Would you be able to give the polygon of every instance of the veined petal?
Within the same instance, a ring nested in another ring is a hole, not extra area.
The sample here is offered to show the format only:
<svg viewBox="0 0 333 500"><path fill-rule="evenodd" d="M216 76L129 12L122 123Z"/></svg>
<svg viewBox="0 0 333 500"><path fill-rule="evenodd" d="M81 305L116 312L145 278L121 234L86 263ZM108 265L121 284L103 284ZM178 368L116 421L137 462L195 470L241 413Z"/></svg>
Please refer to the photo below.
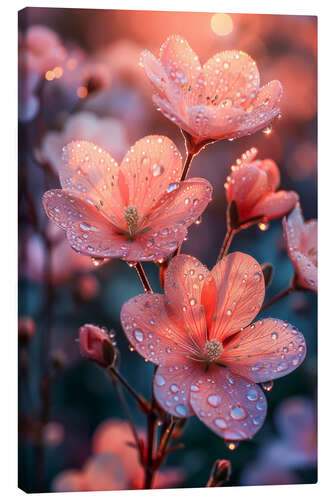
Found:
<svg viewBox="0 0 333 500"><path fill-rule="evenodd" d="M248 255L240 252L235 252L226 256L214 267L205 281L202 292L201 301L204 307L211 312L207 318L207 325L209 333L209 340L215 339L222 341L232 334L237 332L249 324L258 313L262 305L265 293L265 288L263 276L260 266L255 259Z"/></svg>
<svg viewBox="0 0 333 500"><path fill-rule="evenodd" d="M191 387L191 405L193 410L200 420L214 432L226 440L236 440L249 439L260 429L264 422L267 408L267 404L266 399L260 387L234 374L227 368L217 366L200 376Z"/></svg>
<svg viewBox="0 0 333 500"><path fill-rule="evenodd" d="M122 181L127 187L127 199L124 200L124 204L128 206L135 206L140 217L146 216L150 209L157 201L161 195L165 193L170 183L177 182L180 177L182 169L182 158L177 148L169 138L162 136L147 136L136 142L123 159L120 169L124 177Z"/></svg>
<svg viewBox="0 0 333 500"><path fill-rule="evenodd" d="M186 180L169 184L167 191L158 201L151 211L147 220L147 225L165 225L169 224L171 228L175 224L187 227L194 223L203 212L212 198L212 186L207 180L199 178L193 178Z"/></svg>
<svg viewBox="0 0 333 500"><path fill-rule="evenodd" d="M251 209L250 216L253 217L262 215L269 220L281 217L291 211L297 202L299 198L297 193L293 191L279 191L277 192L268 194L261 199L257 204Z"/></svg>
<svg viewBox="0 0 333 500"><path fill-rule="evenodd" d="M207 330L206 325L205 312L201 304L201 292L205 278L209 275L209 270L199 261L193 257L188 255L180 255L173 258L168 267L165 278L165 291L167 302L166 306L169 319L174 324L186 334L190 343L194 349L202 347L205 343L207 339Z"/></svg>
<svg viewBox="0 0 333 500"><path fill-rule="evenodd" d="M78 195L82 195L87 201L101 206L116 218L119 224L122 224L123 218L123 204L120 192L118 186L118 178L119 168L117 163L108 153L98 146L90 142L84 141L73 141L63 148L63 159L59 171L60 181L63 189L74 191Z"/></svg>
<svg viewBox="0 0 333 500"><path fill-rule="evenodd" d="M282 377L293 371L303 362L306 352L306 345L303 335L294 327L288 323L281 320L270 318L266 318L254 323L232 337L226 345L221 357L221 363L226 365L235 373L245 378L254 382L263 382Z"/></svg>
<svg viewBox="0 0 333 500"><path fill-rule="evenodd" d="M100 258L123 257L123 246L127 244L124 236L117 233L117 228L112 221L103 216L97 208L71 191L63 190L50 190L44 194L43 199L44 208L48 216L55 224L66 232L69 242L74 249L79 252L94 257Z"/></svg>
<svg viewBox="0 0 333 500"><path fill-rule="evenodd" d="M155 397L162 408L167 412L179 418L183 418L195 415L190 404L190 388L193 383L203 372L203 368L197 363L192 362L185 357L179 356L169 360L167 364L159 367L155 375L153 384Z"/></svg>
<svg viewBox="0 0 333 500"><path fill-rule="evenodd" d="M206 94L209 98L209 102L217 106L223 104L224 106L237 107L242 106L249 100L253 100L256 96L259 88L260 80L259 73L255 61L247 54L241 51L231 50L227 50L215 55L206 62L203 68L206 82Z"/></svg>
<svg viewBox="0 0 333 500"><path fill-rule="evenodd" d="M182 353L187 341L183 332L179 330L175 324L171 323L165 308L165 299L163 295L154 293L139 295L129 300L123 305L120 316L123 329L129 341L140 355L152 362L156 364L165 364Z"/></svg>

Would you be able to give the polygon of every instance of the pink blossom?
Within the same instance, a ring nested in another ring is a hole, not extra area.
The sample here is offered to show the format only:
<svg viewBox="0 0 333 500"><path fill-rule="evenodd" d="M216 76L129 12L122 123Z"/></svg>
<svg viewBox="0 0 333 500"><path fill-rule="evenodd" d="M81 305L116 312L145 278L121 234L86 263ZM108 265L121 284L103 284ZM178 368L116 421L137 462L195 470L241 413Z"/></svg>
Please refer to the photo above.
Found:
<svg viewBox="0 0 333 500"><path fill-rule="evenodd" d="M256 217L266 221L280 217L286 214L292 210L298 200L298 194L293 191L288 191L277 190L280 183L280 174L279 169L275 162L270 159L261 160L255 159L258 152L256 148L252 148L244 153L242 155L231 168L231 172L227 179L225 186L228 203L235 200L241 221Z"/></svg>
<svg viewBox="0 0 333 500"><path fill-rule="evenodd" d="M40 25L33 25L28 28L25 34L21 34L19 38L19 63L23 64L32 71L34 71L44 76L45 72L52 69L56 66L61 65L66 56L66 51L56 33L48 27Z"/></svg>
<svg viewBox="0 0 333 500"><path fill-rule="evenodd" d="M283 219L283 226L285 239L288 253L295 270L296 280L295 284L299 287L309 289L317 293L318 280L317 275L317 261L318 257L317 238L317 221L313 219L304 223L301 207L298 203L288 217Z"/></svg>
<svg viewBox="0 0 333 500"><path fill-rule="evenodd" d="M96 430L92 441L93 454L81 470L70 470L61 472L53 481L53 491L90 491L136 489L142 489L144 484L144 469L139 460L137 449L130 445L134 445L133 436L128 422L117 419L105 420ZM176 486L185 477L182 469L175 467L167 467L156 473L153 488L165 488ZM145 433L143 429L138 429L139 439L145 440Z"/></svg>
<svg viewBox="0 0 333 500"><path fill-rule="evenodd" d="M67 233L68 240L73 249L81 253L98 258L118 257L128 261L143 261L156 260L166 257L174 251L187 235L187 227L197 220L211 199L212 187L205 179L195 178L179 182L182 170L182 161L180 153L170 139L160 136L148 136L138 141L128 152L119 166L111 156L96 145L85 141L73 142L64 148L64 160L60 169L60 181L63 189L54 189L45 193L43 197L44 208L49 218Z"/></svg>
<svg viewBox="0 0 333 500"><path fill-rule="evenodd" d="M141 63L154 89L153 102L164 115L192 136L193 142L199 144L208 140L231 139L251 134L269 125L279 113L279 103L282 92L281 83L275 80L260 88L260 78L256 63L251 57L242 51L228 50L216 54L201 67L198 57L185 40L178 36L170 36L160 48L159 60L148 51L142 52Z"/></svg>
<svg viewBox="0 0 333 500"><path fill-rule="evenodd" d="M137 351L145 358L158 365L154 380L154 392L156 399L165 411L179 417L188 417L194 414L223 439L240 440L252 437L264 423L267 404L263 391L255 384L281 377L293 371L304 360L306 347L303 335L289 323L274 318L266 318L250 324L261 309L265 293L265 285L260 265L248 255L236 251L223 259L210 271L195 258L187 255L176 256L171 262L165 275L165 295L158 294L140 295L125 303L121 312L121 320L126 336Z"/></svg>
<svg viewBox="0 0 333 500"><path fill-rule="evenodd" d="M82 356L89 359L97 362L102 365L107 364L105 360L104 349L103 344L106 343L113 345L111 340L109 336L104 329L100 328L97 326L89 324L86 324L79 328L79 338L80 352Z"/></svg>
<svg viewBox="0 0 333 500"><path fill-rule="evenodd" d="M53 167L56 172L60 172L63 152L63 147L73 141L79 140L83 140L95 143L104 149L112 153L113 157L117 160L121 159L127 150L129 145L126 138L126 130L120 121L116 119L108 117L101 118L91 112L81 111L81 112L71 115L65 123L63 130L61 132L51 131L47 132L43 139L40 153L43 160L48 162Z"/></svg>

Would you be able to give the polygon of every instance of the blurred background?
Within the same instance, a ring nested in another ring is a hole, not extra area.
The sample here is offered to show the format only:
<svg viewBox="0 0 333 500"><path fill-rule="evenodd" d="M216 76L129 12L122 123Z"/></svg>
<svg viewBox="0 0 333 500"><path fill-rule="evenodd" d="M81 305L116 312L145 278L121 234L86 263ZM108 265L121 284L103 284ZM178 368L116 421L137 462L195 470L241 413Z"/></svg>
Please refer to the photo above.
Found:
<svg viewBox="0 0 333 500"><path fill-rule="evenodd" d="M78 328L86 322L114 329L121 354L121 371L138 390L148 397L153 366L131 351L121 330L119 315L122 303L142 291L134 271L123 261L97 262L75 253L66 242L64 233L48 223L41 207L41 194L51 187L59 187L57 172L62 146L74 139L86 139L97 143L119 160L135 141L148 134L168 135L184 155L184 146L181 132L152 106L150 85L138 64L140 52L146 48L156 55L167 35L178 34L186 38L203 63L213 54L226 49L244 50L257 62L262 85L273 79L279 79L283 86L282 114L270 130L232 141L221 141L208 146L193 162L191 176L208 178L214 188L214 198L202 217L202 223L191 227L182 252L193 254L209 267L214 266L226 229L225 219L226 203L224 183L231 166L243 152L253 146L258 147L258 158L272 158L281 168L281 188L294 190L299 193L305 219L317 218L317 18L300 16L64 9L58 8L27 8L19 13L19 348L19 487L26 491L52 491L56 475L66 469L81 469L92 455L92 439L97 427L108 418L124 418L111 384L101 369L80 357L77 341ZM195 418L188 420L182 440L185 447L169 455L167 465L179 471L170 486L200 487L206 484L215 458L226 458L232 461L232 474L228 485L311 483L316 481L317 302L314 293L294 293L263 314L288 320L304 334L308 347L307 359L295 372L277 381L267 393L269 408L265 425L252 440L240 443L235 451L230 451L221 440ZM271 297L288 285L293 270L284 248L281 221L277 219L264 233L254 226L236 236L231 248L249 253L261 263L271 262L276 270L267 295ZM160 291L157 267L149 262L145 267L155 291ZM132 407L137 422L144 427L145 416Z"/></svg>

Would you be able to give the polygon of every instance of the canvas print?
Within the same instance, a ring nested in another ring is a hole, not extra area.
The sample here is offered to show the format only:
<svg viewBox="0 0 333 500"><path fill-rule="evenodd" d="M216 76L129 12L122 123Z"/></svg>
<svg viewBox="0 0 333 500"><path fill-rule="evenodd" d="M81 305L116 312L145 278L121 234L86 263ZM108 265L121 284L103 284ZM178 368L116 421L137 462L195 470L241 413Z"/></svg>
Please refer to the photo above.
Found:
<svg viewBox="0 0 333 500"><path fill-rule="evenodd" d="M314 16L36 8L25 8L18 13L19 251L18 372L19 487L27 493L296 484L315 483L317 479L317 21Z"/></svg>

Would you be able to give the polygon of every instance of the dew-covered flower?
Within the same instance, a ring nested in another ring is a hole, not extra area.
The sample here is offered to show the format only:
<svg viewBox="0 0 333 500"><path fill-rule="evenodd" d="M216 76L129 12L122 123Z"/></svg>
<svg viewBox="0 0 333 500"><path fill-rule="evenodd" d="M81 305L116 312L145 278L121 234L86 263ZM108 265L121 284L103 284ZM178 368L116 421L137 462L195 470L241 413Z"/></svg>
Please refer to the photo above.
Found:
<svg viewBox="0 0 333 500"><path fill-rule="evenodd" d="M236 164L231 166L231 172L225 184L226 194L228 202L234 201L236 202L241 222L248 219L256 217L261 220L268 221L285 215L292 210L298 200L298 194L293 191L277 190L280 183L280 175L279 168L273 160L269 159L261 160L255 159L258 152L256 148L252 148L242 154L241 158L236 160Z"/></svg>
<svg viewBox="0 0 333 500"><path fill-rule="evenodd" d="M161 47L158 59L148 51L142 52L141 63L154 89L153 102L165 116L191 135L194 143L199 144L208 140L231 139L254 133L270 124L279 113L279 103L282 92L280 81L272 81L260 88L260 78L256 63L251 57L242 51L228 50L216 54L202 66L197 55L183 38L173 35L168 38Z"/></svg>
<svg viewBox="0 0 333 500"><path fill-rule="evenodd" d="M50 164L56 172L59 172L61 166L63 151L63 147L73 141L80 140L88 141L98 145L107 151L111 152L116 161L120 160L124 155L128 149L129 145L126 138L126 131L120 120L108 117L99 117L91 112L85 111L81 111L69 117L65 123L62 132L48 131L43 138L40 153L42 159Z"/></svg>
<svg viewBox="0 0 333 500"><path fill-rule="evenodd" d="M117 419L111 419L105 421L97 428L93 437L92 446L93 454L81 470L67 470L57 475L53 482L52 490L57 492L72 491L88 491L138 489L143 489L145 471L139 460L138 452L134 444L134 439L128 422ZM153 488L168 488L178 485L184 477L184 471L178 467L166 467L156 473ZM138 429L138 436L144 443L145 439L145 433L144 429Z"/></svg>
<svg viewBox="0 0 333 500"><path fill-rule="evenodd" d="M165 295L155 294L137 296L125 303L121 312L122 326L129 341L142 356L158 365L154 380L154 395L164 410L178 417L188 417L194 414L212 430L226 440L240 440L252 437L264 423L267 404L262 389L256 384L278 378L291 372L304 360L306 349L304 337L295 327L281 320L268 318L250 324L260 310L266 292L261 266L249 255L237 252L222 259L211 272L195 258L187 255L176 256L171 262L165 275Z"/></svg>
<svg viewBox="0 0 333 500"><path fill-rule="evenodd" d="M314 219L304 222L301 208L298 203L288 217L283 219L283 226L285 239L288 253L295 270L296 280L295 284L299 287L309 289L317 293L318 280L317 273L318 259L317 236L317 220Z"/></svg>
<svg viewBox="0 0 333 500"><path fill-rule="evenodd" d="M69 243L76 251L97 258L117 257L129 261L150 261L166 257L174 251L186 236L188 227L198 219L211 199L212 188L209 182L200 178L194 178L184 181L179 181L182 170L182 158L176 147L169 138L161 136L148 136L135 143L126 155L119 166L109 154L94 144L84 141L73 142L64 148L64 159L60 169L60 181L63 189L54 189L45 193L43 197L44 208L50 219L66 232Z"/></svg>

